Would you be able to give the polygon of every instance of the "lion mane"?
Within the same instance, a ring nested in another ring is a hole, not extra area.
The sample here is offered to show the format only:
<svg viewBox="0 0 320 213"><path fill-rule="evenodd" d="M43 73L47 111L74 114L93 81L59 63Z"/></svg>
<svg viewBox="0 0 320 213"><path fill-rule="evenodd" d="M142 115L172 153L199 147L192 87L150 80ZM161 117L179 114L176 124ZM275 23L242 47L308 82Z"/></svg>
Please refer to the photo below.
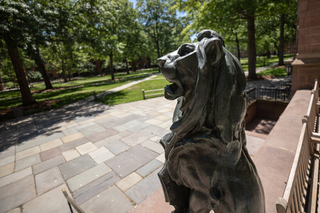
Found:
<svg viewBox="0 0 320 213"><path fill-rule="evenodd" d="M245 89L246 85L246 80L239 60L226 49L222 37L213 30L203 30L198 35L198 42L183 45L177 50L158 59L162 74L172 84L165 87L165 97L172 100L176 98L178 102L174 114L171 129L172 133L165 135L160 141L164 148L166 161L159 175L165 193L166 201L175 206L177 212L192 212L206 213L213 209L218 213L234 212L249 213L264 213L264 197L262 185L255 166L248 153L246 146L245 127L244 121L247 105Z"/></svg>

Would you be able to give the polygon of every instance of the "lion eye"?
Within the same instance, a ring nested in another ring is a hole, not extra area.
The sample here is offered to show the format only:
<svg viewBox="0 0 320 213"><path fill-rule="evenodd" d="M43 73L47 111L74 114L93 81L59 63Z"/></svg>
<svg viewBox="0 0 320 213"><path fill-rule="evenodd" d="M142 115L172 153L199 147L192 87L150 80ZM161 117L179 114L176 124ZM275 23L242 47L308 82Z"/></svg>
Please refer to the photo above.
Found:
<svg viewBox="0 0 320 213"><path fill-rule="evenodd" d="M179 55L182 56L186 55L194 51L194 46L189 45L185 45L181 47L178 52Z"/></svg>

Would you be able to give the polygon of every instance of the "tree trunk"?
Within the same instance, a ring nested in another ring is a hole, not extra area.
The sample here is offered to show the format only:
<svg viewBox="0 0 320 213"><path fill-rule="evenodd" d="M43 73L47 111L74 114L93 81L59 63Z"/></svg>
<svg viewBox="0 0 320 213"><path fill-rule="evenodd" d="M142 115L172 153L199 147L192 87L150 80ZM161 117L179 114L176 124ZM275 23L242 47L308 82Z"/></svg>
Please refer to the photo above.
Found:
<svg viewBox="0 0 320 213"><path fill-rule="evenodd" d="M64 61L62 59L62 71L65 84L67 82L67 78L66 74L65 65Z"/></svg>
<svg viewBox="0 0 320 213"><path fill-rule="evenodd" d="M126 66L127 75L129 75L130 74L128 66L128 62L126 58L125 60Z"/></svg>
<svg viewBox="0 0 320 213"><path fill-rule="evenodd" d="M113 65L113 53L112 50L109 56L110 58L110 62L111 72L112 80L115 80L114 72Z"/></svg>
<svg viewBox="0 0 320 213"><path fill-rule="evenodd" d="M4 90L4 84L0 73L0 91Z"/></svg>
<svg viewBox="0 0 320 213"><path fill-rule="evenodd" d="M237 57L240 62L240 47L239 40L237 34L235 34L236 38L237 52Z"/></svg>
<svg viewBox="0 0 320 213"><path fill-rule="evenodd" d="M132 67L133 71L136 71L136 60L133 60L132 63Z"/></svg>
<svg viewBox="0 0 320 213"><path fill-rule="evenodd" d="M248 67L249 73L248 77L251 79L255 79L257 78L256 71L256 55L255 36L255 19L253 14L252 14L248 16L247 21L248 39Z"/></svg>
<svg viewBox="0 0 320 213"><path fill-rule="evenodd" d="M159 42L157 41L156 40L157 54L158 58L160 58L161 57L160 52ZM159 71L160 74L160 67L158 67Z"/></svg>
<svg viewBox="0 0 320 213"><path fill-rule="evenodd" d="M71 81L71 73L70 69L68 73L69 81Z"/></svg>
<svg viewBox="0 0 320 213"><path fill-rule="evenodd" d="M8 49L8 53L11 59L19 85L22 98L22 104L26 106L29 105L35 104L36 102L31 93L24 71L17 47L15 47L14 42L10 38L6 38L5 41Z"/></svg>
<svg viewBox="0 0 320 213"><path fill-rule="evenodd" d="M51 89L53 88L49 78L46 71L45 65L43 63L37 62L39 63L36 63L38 67L44 81L46 86L46 89Z"/></svg>
<svg viewBox="0 0 320 213"><path fill-rule="evenodd" d="M283 65L284 63L283 57L284 45L284 24L285 14L282 14L280 20L280 37L279 50L278 54L279 52L279 61L278 65Z"/></svg>
<svg viewBox="0 0 320 213"><path fill-rule="evenodd" d="M277 57L279 57L279 48L277 44L276 43L275 41L274 44L274 45L278 52Z"/></svg>

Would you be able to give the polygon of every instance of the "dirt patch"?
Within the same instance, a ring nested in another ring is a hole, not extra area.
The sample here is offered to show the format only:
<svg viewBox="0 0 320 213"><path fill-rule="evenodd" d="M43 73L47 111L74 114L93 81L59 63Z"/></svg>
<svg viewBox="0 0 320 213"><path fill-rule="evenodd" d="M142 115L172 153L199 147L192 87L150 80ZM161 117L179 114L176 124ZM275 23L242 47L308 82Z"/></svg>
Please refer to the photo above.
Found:
<svg viewBox="0 0 320 213"><path fill-rule="evenodd" d="M2 110L0 110L0 116L7 115L7 114L11 114L13 113L13 109L16 107L20 108L23 111L27 111L31 109L38 109L45 108L49 108L49 102L50 104L51 105L59 101L60 100L51 100L49 101L40 101L35 104L28 106L19 105L17 106Z"/></svg>

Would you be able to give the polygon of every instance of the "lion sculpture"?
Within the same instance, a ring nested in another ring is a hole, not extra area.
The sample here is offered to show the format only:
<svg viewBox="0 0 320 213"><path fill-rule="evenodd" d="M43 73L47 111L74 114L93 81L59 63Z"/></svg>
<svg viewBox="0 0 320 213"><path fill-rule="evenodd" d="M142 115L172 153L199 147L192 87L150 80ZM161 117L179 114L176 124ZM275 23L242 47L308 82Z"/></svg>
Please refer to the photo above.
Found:
<svg viewBox="0 0 320 213"><path fill-rule="evenodd" d="M177 99L178 101L174 114L170 133L164 136L160 141L165 150L165 163L158 175L162 184L166 201L175 207L174 213L209 213L212 209L216 213L265 213L265 199L262 185L255 166L246 148L245 125L244 121L247 105L245 89L246 85L246 80L239 60L226 49L222 37L213 30L203 30L197 36L198 42L184 44L175 51L158 59L159 66L164 77L172 84L165 87L165 98L172 100Z"/></svg>

